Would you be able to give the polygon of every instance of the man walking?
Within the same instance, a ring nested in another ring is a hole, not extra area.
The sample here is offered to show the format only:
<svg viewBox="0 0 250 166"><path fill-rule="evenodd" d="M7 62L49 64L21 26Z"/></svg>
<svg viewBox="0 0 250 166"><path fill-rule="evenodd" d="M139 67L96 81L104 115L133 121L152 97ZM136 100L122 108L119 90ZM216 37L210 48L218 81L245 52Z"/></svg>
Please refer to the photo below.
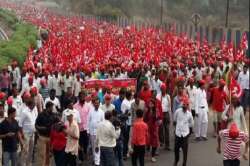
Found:
<svg viewBox="0 0 250 166"><path fill-rule="evenodd" d="M208 118L208 108L207 97L205 89L205 82L204 80L200 80L199 83L199 87L197 90L195 105L196 117L195 138L196 136L195 140L198 141L202 141L200 140L206 141L207 139Z"/></svg>
<svg viewBox="0 0 250 166"><path fill-rule="evenodd" d="M79 125L80 133L79 146L80 144L79 158L82 162L85 156L86 159L87 153L87 149L89 141L88 132L87 134L88 126L87 121L88 119L90 108L89 106L85 104L85 100L86 94L84 91L81 91L79 94L79 100L74 106L74 108L78 113L80 117L80 121Z"/></svg>
<svg viewBox="0 0 250 166"><path fill-rule="evenodd" d="M161 136L163 137L161 141L163 142L166 150L170 150L169 143L170 145L169 136L169 131L170 119L171 105L171 101L170 97L166 92L166 86L167 85L163 84L161 86L161 93L156 95L158 96L156 97L161 103L163 115L163 122L160 127L160 138Z"/></svg>
<svg viewBox="0 0 250 166"><path fill-rule="evenodd" d="M35 126L35 122L38 115L37 107L35 106L35 102L33 98L30 97L27 102L27 107L25 107L21 114L19 122L19 126L21 129L22 136L24 137L24 147L22 150L21 154L22 160L25 166L31 166L32 164L32 159L34 144Z"/></svg>
<svg viewBox="0 0 250 166"><path fill-rule="evenodd" d="M113 149L116 145L116 139L119 138L120 134L120 128L118 127L115 128L113 124L111 122L112 116L112 112L109 112L109 111L105 113L105 120L99 124L99 125L97 129L96 149L95 148L96 153L100 152L101 165L104 166L115 166L115 158Z"/></svg>
<svg viewBox="0 0 250 166"><path fill-rule="evenodd" d="M35 126L38 134L37 146L36 163L37 166L49 166L50 164L50 155L49 157L50 149L50 134L52 126L56 123L59 119L53 111L54 106L52 102L47 102L46 107L46 109L38 115Z"/></svg>
<svg viewBox="0 0 250 166"><path fill-rule="evenodd" d="M174 115L174 125L176 129L175 130L175 159L174 166L178 166L177 165L179 161L179 156L180 148L182 148L183 154L183 166L186 166L188 149L188 139L190 134L191 134L194 123L192 115L190 111L189 109L188 111L189 105L189 103L188 98L183 98L182 101L182 107L176 110L175 114Z"/></svg>
<svg viewBox="0 0 250 166"><path fill-rule="evenodd" d="M22 148L23 146L23 142L18 124L19 123L15 120L16 110L16 109L12 107L8 109L8 118L5 119L0 125L0 139L2 139L2 147L1 147L3 150L3 166L8 166L10 165L9 163L11 162L11 166L16 166L17 164L17 158L18 142L20 142Z"/></svg>
<svg viewBox="0 0 250 166"><path fill-rule="evenodd" d="M131 140L132 148L132 166L137 166L137 159L139 159L140 166L144 166L144 162L145 150L147 136L148 132L148 128L147 124L143 121L143 114L144 114L143 110L138 109L136 112L136 114L137 118L133 124L132 133L132 142Z"/></svg>
<svg viewBox="0 0 250 166"><path fill-rule="evenodd" d="M211 92L211 104L213 111L213 119L214 131L214 135L215 137L220 129L221 121L222 114L225 109L225 105L228 103L227 96L226 92L224 91L224 87L226 84L226 82L222 79L220 80L219 81L219 86L212 89Z"/></svg>
<svg viewBox="0 0 250 166"><path fill-rule="evenodd" d="M92 101L94 106L94 110L93 108L89 113L88 120L88 132L90 135L91 144L93 156L95 166L99 166L100 164L100 151L96 152L95 153L96 145L96 131L99 124L103 121L104 121L104 111L99 108L99 104L100 105L98 97L95 97Z"/></svg>

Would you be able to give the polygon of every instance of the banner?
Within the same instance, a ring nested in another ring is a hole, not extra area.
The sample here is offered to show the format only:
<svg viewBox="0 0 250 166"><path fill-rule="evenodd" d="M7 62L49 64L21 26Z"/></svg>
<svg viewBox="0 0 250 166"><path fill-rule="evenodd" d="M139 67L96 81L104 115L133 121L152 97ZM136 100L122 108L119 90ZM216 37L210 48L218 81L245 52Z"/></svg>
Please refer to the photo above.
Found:
<svg viewBox="0 0 250 166"><path fill-rule="evenodd" d="M82 87L90 93L95 92L95 88L104 88L110 86L112 87L112 93L117 94L119 94L119 89L123 87L131 90L135 92L136 90L136 79L107 79L103 80L92 80L86 81L82 83Z"/></svg>

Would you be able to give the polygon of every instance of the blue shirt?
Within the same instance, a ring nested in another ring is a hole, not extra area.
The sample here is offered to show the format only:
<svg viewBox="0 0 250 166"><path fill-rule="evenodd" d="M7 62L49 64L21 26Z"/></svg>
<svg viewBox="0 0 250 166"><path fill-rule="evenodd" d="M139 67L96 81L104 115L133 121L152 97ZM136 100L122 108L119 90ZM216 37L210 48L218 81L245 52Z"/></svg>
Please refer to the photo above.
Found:
<svg viewBox="0 0 250 166"><path fill-rule="evenodd" d="M182 107L182 104L178 96L176 96L174 97L173 106L173 112L174 112L178 109Z"/></svg>
<svg viewBox="0 0 250 166"><path fill-rule="evenodd" d="M123 101L120 97L113 102L113 103L115 107L115 109L118 114L122 114L121 107L122 101Z"/></svg>

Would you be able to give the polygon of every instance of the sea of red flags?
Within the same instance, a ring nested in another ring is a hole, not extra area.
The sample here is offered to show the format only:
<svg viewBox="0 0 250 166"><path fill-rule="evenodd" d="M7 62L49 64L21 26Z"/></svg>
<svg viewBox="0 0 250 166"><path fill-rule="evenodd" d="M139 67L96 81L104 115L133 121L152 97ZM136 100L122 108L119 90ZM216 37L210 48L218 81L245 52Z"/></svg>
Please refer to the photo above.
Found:
<svg viewBox="0 0 250 166"><path fill-rule="evenodd" d="M43 46L34 57L33 48L30 47L24 67L29 68L34 68L38 62L43 64L43 69L49 72L54 70L61 71L74 70L79 71L81 70L86 72L93 71L97 68L103 70L110 70L115 67L119 67L125 70L129 71L135 68L139 68L144 65L152 64L157 66L164 61L172 67L182 67L186 65L192 65L197 63L203 65L209 65L214 63L226 61L233 62L242 62L249 63L249 60L245 57L245 52L247 48L247 38L245 33L243 36L239 48L235 48L232 43L227 44L225 40L221 41L220 45L216 46L208 43L206 40L201 43L198 41L189 39L185 34L177 36L174 30L168 32L164 32L160 29L152 28L142 28L138 29L134 26L120 27L110 23L87 19L77 16L65 16L57 14L49 10L26 5L19 5L0 0L0 6L15 11L17 15L27 22L31 23L40 29L46 29L48 32L48 40L43 42Z"/></svg>

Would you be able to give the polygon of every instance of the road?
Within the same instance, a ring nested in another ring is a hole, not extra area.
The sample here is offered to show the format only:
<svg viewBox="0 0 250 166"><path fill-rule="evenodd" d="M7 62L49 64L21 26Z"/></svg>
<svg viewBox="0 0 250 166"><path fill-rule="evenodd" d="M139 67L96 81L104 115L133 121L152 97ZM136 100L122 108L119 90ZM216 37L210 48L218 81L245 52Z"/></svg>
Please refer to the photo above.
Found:
<svg viewBox="0 0 250 166"><path fill-rule="evenodd" d="M190 142L189 146L188 161L187 166L222 166L223 164L222 165L223 156L218 154L216 151L216 139L212 137L212 124L211 119L209 123L208 136L208 141L204 142L195 142L194 140L194 136L190 137L189 143ZM169 152L162 150L160 150L160 154L157 158L157 162L153 164L150 160L150 158L149 154L147 154L146 161L146 166L172 166L174 162L174 154L173 150ZM249 160L244 162L242 158L241 165L242 166L248 166L249 164ZM126 166L131 166L131 162L130 160L125 163ZM170 148L173 149L174 148L173 141L174 141L172 138L171 143L172 147ZM248 123L249 125L249 115L247 115L246 118L248 121L247 125ZM180 161L179 166L183 165ZM181 160L182 158L182 153L180 153L181 155Z"/></svg>
<svg viewBox="0 0 250 166"><path fill-rule="evenodd" d="M189 146L188 161L187 166L222 166L223 158L222 154L220 155L216 152L216 148L217 144L216 140L217 139L212 137L212 122L211 119L209 123L208 136L208 141L196 142L194 140L194 136L191 136L189 140ZM147 153L145 159L145 165L148 166L173 166L174 160L174 146L173 142L174 142L173 136L172 135L171 143L171 147L172 151L166 151L162 149L159 150L159 156L157 156L157 162L153 164L150 160L150 153ZM242 159L241 162L241 166L247 166L249 165L249 161L250 160L246 161ZM131 166L131 159L129 158L126 162L125 160L124 166ZM180 154L180 160L179 166L183 165L182 164L182 151ZM248 123L246 124L249 124L249 114L247 114L246 118ZM90 166L92 165L84 162L82 165L86 166ZM248 128L249 130L249 125Z"/></svg>

